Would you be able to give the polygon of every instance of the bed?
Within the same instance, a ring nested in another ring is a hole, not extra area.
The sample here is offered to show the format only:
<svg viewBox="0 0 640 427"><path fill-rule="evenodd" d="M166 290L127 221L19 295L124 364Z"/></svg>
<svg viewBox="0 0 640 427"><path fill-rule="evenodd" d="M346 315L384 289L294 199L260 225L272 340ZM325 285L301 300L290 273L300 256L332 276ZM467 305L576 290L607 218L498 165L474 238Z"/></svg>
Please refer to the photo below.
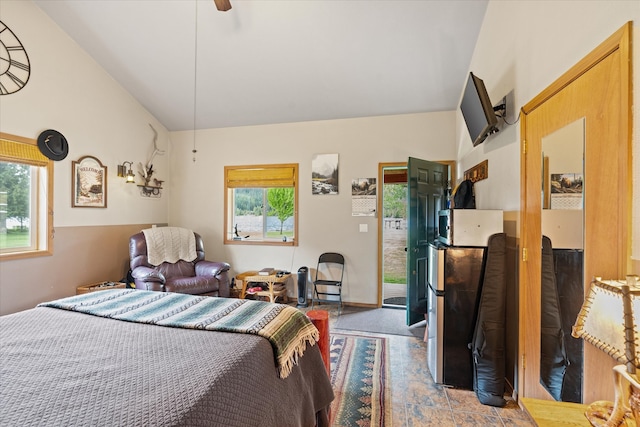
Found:
<svg viewBox="0 0 640 427"><path fill-rule="evenodd" d="M264 333L278 316L273 312L294 307L255 301L183 295L160 316L155 312L151 315L147 305L123 302L123 298L152 298L157 309L163 302L154 300L159 295L180 295L148 291L110 290L62 299L21 312L0 317L0 419L3 425L130 426L323 426L328 424L328 408L333 398L333 391L317 345L308 340L288 356L290 364L281 363L282 349L276 351L275 340ZM233 312L239 308L267 312L260 324L247 327L247 321L233 321ZM212 311L198 306L215 301L229 305L214 316L207 317ZM85 312L86 305L112 305L111 314ZM186 311L197 318L187 326L177 326L174 319ZM241 328L245 333L229 332ZM305 322L296 315L296 322Z"/></svg>

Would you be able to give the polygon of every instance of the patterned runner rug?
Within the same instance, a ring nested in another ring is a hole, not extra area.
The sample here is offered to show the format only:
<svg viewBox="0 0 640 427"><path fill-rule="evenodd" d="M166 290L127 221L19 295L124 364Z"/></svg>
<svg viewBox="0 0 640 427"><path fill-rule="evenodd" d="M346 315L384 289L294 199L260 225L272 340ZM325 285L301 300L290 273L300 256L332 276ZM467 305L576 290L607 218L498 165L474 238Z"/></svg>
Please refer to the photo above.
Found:
<svg viewBox="0 0 640 427"><path fill-rule="evenodd" d="M391 425L391 405L388 381L387 339L356 334L346 334L332 333L330 350L331 372L331 379L335 395L331 408L331 426L336 427L379 427Z"/></svg>

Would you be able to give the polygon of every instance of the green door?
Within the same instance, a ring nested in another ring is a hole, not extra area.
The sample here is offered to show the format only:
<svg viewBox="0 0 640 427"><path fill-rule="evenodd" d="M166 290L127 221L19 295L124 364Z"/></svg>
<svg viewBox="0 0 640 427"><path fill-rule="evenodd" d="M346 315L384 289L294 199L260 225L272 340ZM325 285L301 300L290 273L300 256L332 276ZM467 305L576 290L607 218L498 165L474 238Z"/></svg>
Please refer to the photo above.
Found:
<svg viewBox="0 0 640 427"><path fill-rule="evenodd" d="M407 254L407 325L412 325L424 319L424 314L426 310L426 285L428 254L428 244L436 239L438 220L438 210L446 209L444 196L448 178L448 166L443 164L409 157L407 166L408 178L408 201Z"/></svg>

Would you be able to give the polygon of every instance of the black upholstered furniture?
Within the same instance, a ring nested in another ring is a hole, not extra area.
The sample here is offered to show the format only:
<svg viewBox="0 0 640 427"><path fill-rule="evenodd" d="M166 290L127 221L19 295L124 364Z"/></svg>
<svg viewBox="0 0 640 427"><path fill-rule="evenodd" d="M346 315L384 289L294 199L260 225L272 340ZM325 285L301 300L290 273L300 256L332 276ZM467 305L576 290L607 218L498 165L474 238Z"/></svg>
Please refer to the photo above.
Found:
<svg viewBox="0 0 640 427"><path fill-rule="evenodd" d="M140 232L130 237L130 268L137 289L211 296L229 297L230 291L229 264L225 262L206 261L202 237L197 233L193 233L195 238L195 259L188 261L181 258L175 262L164 262L154 265L149 262L148 247L144 232Z"/></svg>

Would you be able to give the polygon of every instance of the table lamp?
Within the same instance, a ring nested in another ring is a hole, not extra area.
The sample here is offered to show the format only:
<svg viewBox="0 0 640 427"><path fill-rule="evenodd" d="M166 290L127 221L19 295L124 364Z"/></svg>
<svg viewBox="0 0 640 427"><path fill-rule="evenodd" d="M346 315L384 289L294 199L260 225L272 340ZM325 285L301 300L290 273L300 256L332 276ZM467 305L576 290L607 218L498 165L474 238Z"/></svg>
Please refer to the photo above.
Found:
<svg viewBox="0 0 640 427"><path fill-rule="evenodd" d="M604 280L597 278L592 281L590 290L584 302L572 331L572 336L583 339L625 365L614 366L615 402L599 401L593 402L584 414L591 424L598 427L603 426L609 427L633 425L640 425L640 386L636 372L640 358L639 346L635 345L639 329L638 317L633 315L640 312L640 287L638 287L638 276L631 275L626 277L626 282L621 280Z"/></svg>

